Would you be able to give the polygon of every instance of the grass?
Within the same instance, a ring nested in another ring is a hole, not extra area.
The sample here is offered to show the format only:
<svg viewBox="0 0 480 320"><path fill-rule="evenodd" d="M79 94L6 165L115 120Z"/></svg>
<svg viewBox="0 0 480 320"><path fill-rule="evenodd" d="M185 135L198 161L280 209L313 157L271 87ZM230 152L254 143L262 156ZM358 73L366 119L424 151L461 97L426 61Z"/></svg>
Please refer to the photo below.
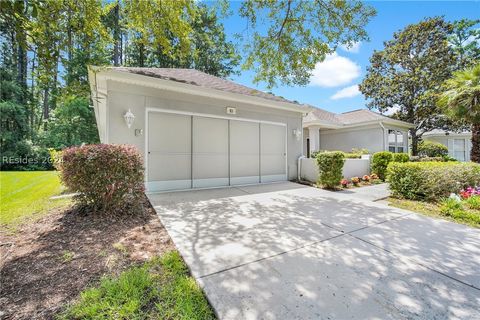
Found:
<svg viewBox="0 0 480 320"><path fill-rule="evenodd" d="M478 199L464 200L462 202L458 202L452 199L446 199L438 203L401 199L390 197L388 200L390 205L398 208L405 209L433 217L440 218L478 228L480 228L480 209L478 206Z"/></svg>
<svg viewBox="0 0 480 320"><path fill-rule="evenodd" d="M68 205L71 201L68 199L62 199L50 200L51 196L59 195L63 190L57 172L53 171L4 171L0 173L0 213L0 224L14 227L28 218L39 217L43 214L48 213L51 209Z"/></svg>
<svg viewBox="0 0 480 320"><path fill-rule="evenodd" d="M70 306L60 315L59 319L191 319L216 319L202 291L193 278L189 276L188 270L178 252L172 250L161 257L155 258L141 266L132 267L123 272L117 277L104 277L97 287L89 288L82 292L78 301Z"/></svg>

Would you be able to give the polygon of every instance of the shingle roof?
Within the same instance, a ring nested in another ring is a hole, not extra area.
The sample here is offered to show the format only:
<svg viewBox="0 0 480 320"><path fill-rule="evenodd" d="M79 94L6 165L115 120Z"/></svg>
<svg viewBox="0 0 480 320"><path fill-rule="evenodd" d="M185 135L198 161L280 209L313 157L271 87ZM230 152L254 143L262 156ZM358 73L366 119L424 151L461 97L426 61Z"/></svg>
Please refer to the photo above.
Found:
<svg viewBox="0 0 480 320"><path fill-rule="evenodd" d="M236 83L231 81L207 74L203 72L193 69L169 68L150 68L128 67L112 67L108 69L124 72L127 72L151 77L185 83L201 87L245 95L252 96L275 101L298 104L297 102L291 101L281 97L242 85Z"/></svg>
<svg viewBox="0 0 480 320"><path fill-rule="evenodd" d="M313 121L318 120L332 123L333 124L345 125L349 125L373 121L389 121L398 121L387 116L365 109L360 109L338 114L333 113L322 109L317 108L310 112L304 119L305 122Z"/></svg>
<svg viewBox="0 0 480 320"><path fill-rule="evenodd" d="M315 109L310 112L304 117L304 121L306 122L318 120L329 122L337 124L341 124L340 120L336 118L338 115L334 113L325 110L309 105L304 105L306 106Z"/></svg>

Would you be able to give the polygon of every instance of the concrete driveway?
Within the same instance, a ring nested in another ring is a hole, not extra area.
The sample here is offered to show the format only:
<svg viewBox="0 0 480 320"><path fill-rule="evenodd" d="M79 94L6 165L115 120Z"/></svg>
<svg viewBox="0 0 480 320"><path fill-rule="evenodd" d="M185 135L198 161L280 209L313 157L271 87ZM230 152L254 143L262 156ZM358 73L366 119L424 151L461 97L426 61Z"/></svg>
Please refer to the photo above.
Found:
<svg viewBox="0 0 480 320"><path fill-rule="evenodd" d="M327 191L292 183L280 183L266 185L157 194L150 194L149 198L194 276L199 282L220 319L467 319L480 319L480 230L422 216L345 193Z"/></svg>

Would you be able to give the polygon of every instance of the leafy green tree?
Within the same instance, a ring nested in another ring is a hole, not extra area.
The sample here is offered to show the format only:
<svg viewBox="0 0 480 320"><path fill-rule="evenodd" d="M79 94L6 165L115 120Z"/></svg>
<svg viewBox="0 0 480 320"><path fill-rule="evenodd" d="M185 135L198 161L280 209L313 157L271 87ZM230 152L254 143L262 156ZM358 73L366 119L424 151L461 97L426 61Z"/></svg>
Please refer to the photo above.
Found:
<svg viewBox="0 0 480 320"><path fill-rule="evenodd" d="M444 86L445 90L441 95L438 101L439 106L444 110L446 114L455 119L459 119L463 120L471 125L472 135L471 161L480 163L480 64L475 65L477 66L465 70L455 72L452 78L446 81Z"/></svg>
<svg viewBox="0 0 480 320"><path fill-rule="evenodd" d="M448 39L456 55L457 61L456 69L460 70L466 67L471 66L480 61L480 20L474 20L462 19L457 21L453 22L453 29Z"/></svg>
<svg viewBox="0 0 480 320"><path fill-rule="evenodd" d="M45 133L44 144L52 148L59 149L76 145L98 143L99 141L97 128L96 127L93 109L89 105L89 99L85 97L68 97L65 101L59 104L52 114L48 122L47 130Z"/></svg>
<svg viewBox="0 0 480 320"><path fill-rule="evenodd" d="M251 69L255 71L254 82L265 81L269 87L273 87L279 82L289 85L295 84L304 85L308 83L316 63L323 61L326 55L335 51L338 45L345 44L351 45L355 42L368 39L364 27L375 14L374 9L363 2L342 0L335 1L309 0L281 0L277 1L247 0L242 3L239 15L247 19L247 30L238 36L244 43L244 50L246 57L243 69Z"/></svg>
<svg viewBox="0 0 480 320"><path fill-rule="evenodd" d="M358 87L368 100L367 106L371 109L376 109L383 113L394 108L398 111L393 115L398 119L415 124L410 130L412 141L412 154L417 156L417 148L419 140L424 133L438 127L444 120L436 104L436 96L439 92L442 83L450 77L455 64L455 55L447 40L448 35L452 29L452 25L446 22L442 18L436 17L423 20L416 24L409 25L401 31L394 33L393 39L385 42L383 50L374 52L370 60L370 65L367 69L367 75Z"/></svg>

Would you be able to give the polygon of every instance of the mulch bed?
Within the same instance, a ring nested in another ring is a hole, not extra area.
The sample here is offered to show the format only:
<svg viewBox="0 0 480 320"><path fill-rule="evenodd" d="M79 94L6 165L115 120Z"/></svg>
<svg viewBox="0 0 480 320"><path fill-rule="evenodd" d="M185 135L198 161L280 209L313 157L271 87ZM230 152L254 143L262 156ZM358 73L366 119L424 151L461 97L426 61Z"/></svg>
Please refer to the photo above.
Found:
<svg viewBox="0 0 480 320"><path fill-rule="evenodd" d="M95 285L102 275L119 273L129 266L140 263L154 256L175 249L170 238L149 202L145 199L143 213L136 215L127 215L119 217L103 216L82 213L73 208L54 211L36 222L23 224L13 235L6 230L0 230L0 266L1 270L0 319L50 319L76 298L82 290L91 285Z"/></svg>

